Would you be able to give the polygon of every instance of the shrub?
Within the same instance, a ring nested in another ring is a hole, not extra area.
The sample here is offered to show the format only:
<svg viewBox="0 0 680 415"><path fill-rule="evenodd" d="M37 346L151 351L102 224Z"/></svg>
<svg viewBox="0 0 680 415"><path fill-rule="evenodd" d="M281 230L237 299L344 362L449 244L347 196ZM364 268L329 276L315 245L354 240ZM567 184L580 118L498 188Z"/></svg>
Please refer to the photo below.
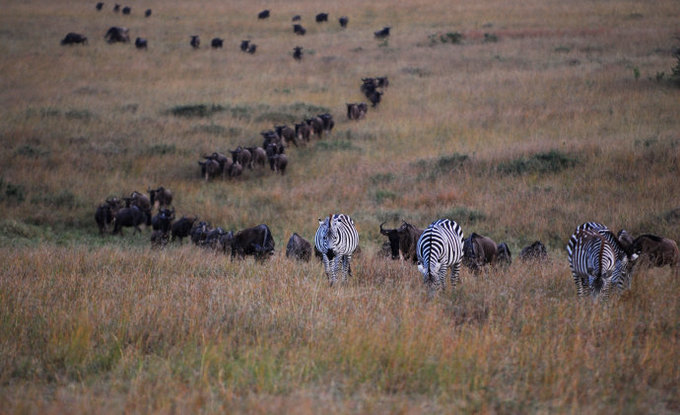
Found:
<svg viewBox="0 0 680 415"><path fill-rule="evenodd" d="M430 180L445 174L450 174L463 167L469 160L469 156L464 154L454 153L453 154L440 156L439 158L432 160L419 160L414 163L416 167L422 170L422 174L418 175L418 179L425 179Z"/></svg>
<svg viewBox="0 0 680 415"><path fill-rule="evenodd" d="M375 199L377 204L381 204L386 200L394 200L397 198L397 194L391 191L387 190L380 189L375 192Z"/></svg>
<svg viewBox="0 0 680 415"><path fill-rule="evenodd" d="M444 212L437 216L439 218L448 218L455 221L460 225L467 224L473 224L484 220L487 218L484 212L472 209L462 206L456 207L448 211Z"/></svg>
<svg viewBox="0 0 680 415"><path fill-rule="evenodd" d="M316 148L320 150L329 151L355 151L360 150L360 147L354 146L351 142L342 140L336 140L334 141L321 141L316 144Z"/></svg>
<svg viewBox="0 0 680 415"><path fill-rule="evenodd" d="M4 179L0 178L0 201L7 202L12 202L20 203L25 200L25 190L23 186L5 182Z"/></svg>
<svg viewBox="0 0 680 415"><path fill-rule="evenodd" d="M517 159L501 163L497 166L497 171L502 174L520 175L530 173L538 173L542 174L549 173L556 173L568 168L575 166L577 163L577 159L571 156L562 153L556 150L552 150L546 153L537 153L527 157L521 157Z"/></svg>
<svg viewBox="0 0 680 415"><path fill-rule="evenodd" d="M210 105L206 104L197 104L193 105L182 105L176 106L170 109L170 113L174 116L191 118L192 117L209 117L218 112L225 111L225 109L223 106L214 104Z"/></svg>
<svg viewBox="0 0 680 415"><path fill-rule="evenodd" d="M670 78L671 82L675 84L676 86L680 87L680 48L676 49L673 55L676 60L676 65L672 68Z"/></svg>

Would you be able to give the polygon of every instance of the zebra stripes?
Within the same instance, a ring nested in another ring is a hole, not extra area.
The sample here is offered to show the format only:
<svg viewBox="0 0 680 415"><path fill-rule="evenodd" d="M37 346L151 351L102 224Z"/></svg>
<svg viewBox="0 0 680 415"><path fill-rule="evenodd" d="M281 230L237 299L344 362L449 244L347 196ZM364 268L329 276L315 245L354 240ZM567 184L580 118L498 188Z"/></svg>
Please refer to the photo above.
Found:
<svg viewBox="0 0 680 415"><path fill-rule="evenodd" d="M631 287L632 267L636 255L629 256L624 250L617 237L604 225L594 222L586 222L576 228L567 245L568 258L573 278L577 288L578 295L582 297L589 293L594 297L602 296L603 299L607 299L613 286L621 290Z"/></svg>
<svg viewBox="0 0 680 415"><path fill-rule="evenodd" d="M463 254L462 250L463 244L463 231L456 222L446 219L440 219L433 222L424 230L417 243L418 270L423 274L424 283L428 285L431 290L444 288L445 278L449 268L451 268L451 281L453 290L458 282L461 262Z"/></svg>
<svg viewBox="0 0 680 415"><path fill-rule="evenodd" d="M337 278L338 265L341 263L341 270L343 283L347 278L347 274L351 275L351 256L358 246L359 236L353 221L348 215L342 214L335 214L323 219L319 219L319 226L315 235L315 245L318 251L322 254L325 271L328 277L331 286L336 282Z"/></svg>

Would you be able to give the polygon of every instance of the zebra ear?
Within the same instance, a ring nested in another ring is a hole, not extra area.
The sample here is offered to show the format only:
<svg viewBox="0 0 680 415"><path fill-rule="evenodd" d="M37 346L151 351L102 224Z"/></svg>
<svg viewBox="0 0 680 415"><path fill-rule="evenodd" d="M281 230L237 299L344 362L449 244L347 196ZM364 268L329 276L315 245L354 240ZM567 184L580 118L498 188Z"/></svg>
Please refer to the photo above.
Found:
<svg viewBox="0 0 680 415"><path fill-rule="evenodd" d="M321 225L324 223L324 222L325 221L319 218L318 220L320 226Z"/></svg>

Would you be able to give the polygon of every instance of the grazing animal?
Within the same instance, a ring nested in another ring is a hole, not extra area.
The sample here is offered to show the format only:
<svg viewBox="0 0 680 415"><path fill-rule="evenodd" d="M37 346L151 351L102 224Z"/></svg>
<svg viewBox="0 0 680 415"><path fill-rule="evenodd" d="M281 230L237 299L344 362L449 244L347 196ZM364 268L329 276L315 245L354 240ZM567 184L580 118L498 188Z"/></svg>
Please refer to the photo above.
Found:
<svg viewBox="0 0 680 415"><path fill-rule="evenodd" d="M137 37L135 41L135 45L137 49L147 49L148 44L147 39L139 37Z"/></svg>
<svg viewBox="0 0 680 415"><path fill-rule="evenodd" d="M120 4L115 4L113 10L113 11L117 13L118 12L120 11Z"/></svg>
<svg viewBox="0 0 680 415"><path fill-rule="evenodd" d="M486 265L495 263L498 255L497 246L495 242L490 238L478 234L474 232L463 241L463 256L462 263L470 269L474 271L478 271Z"/></svg>
<svg viewBox="0 0 680 415"><path fill-rule="evenodd" d="M190 232L190 236L193 243L198 246L204 246L207 235L211 229L210 225L205 221L200 221L193 226Z"/></svg>
<svg viewBox="0 0 680 415"><path fill-rule="evenodd" d="M251 147L245 147L251 154L251 163L253 166L258 165L264 167L267 161L267 155L265 150L262 147L255 146Z"/></svg>
<svg viewBox="0 0 680 415"><path fill-rule="evenodd" d="M219 152L215 152L211 154L213 155L203 156L204 159L209 160L214 160L218 162L219 166L219 174L223 174L223 177L228 174L229 169L231 166L232 162L227 156Z"/></svg>
<svg viewBox="0 0 680 415"><path fill-rule="evenodd" d="M115 197L106 199L105 203L98 206L95 215L95 220L98 226L101 235L108 230L108 225L112 223L118 211L122 206L122 205L119 199Z"/></svg>
<svg viewBox="0 0 680 415"><path fill-rule="evenodd" d="M221 248L224 252L225 247L223 245L224 237L227 233L222 227L217 227L208 231L203 242L203 246L207 247L211 249L216 250Z"/></svg>
<svg viewBox="0 0 680 415"><path fill-rule="evenodd" d="M338 266L341 265L342 282L346 281L349 274L351 277L351 257L357 248L359 241L359 236L353 221L350 216L343 214L333 214L323 219L319 219L319 226L315 235L315 247L322 255L325 272L329 280L330 285L333 286L337 279Z"/></svg>
<svg viewBox="0 0 680 415"><path fill-rule="evenodd" d="M246 255L252 255L259 260L263 260L274 254L275 243L269 228L265 223L260 225L242 230L233 235L231 242L231 255L232 259L237 256L244 259Z"/></svg>
<svg viewBox="0 0 680 415"><path fill-rule="evenodd" d="M303 55L302 47L298 46L296 46L293 51L293 58L298 61L299 61L302 59Z"/></svg>
<svg viewBox="0 0 680 415"><path fill-rule="evenodd" d="M404 221L400 227L395 229L383 229L384 222L380 224L380 233L388 237L388 241L391 255L391 258L395 260L401 257L404 260L417 263L417 256L416 249L418 241L423 231Z"/></svg>
<svg viewBox="0 0 680 415"><path fill-rule="evenodd" d="M295 34L302 36L306 34L306 29L300 24L294 24L293 26L293 30Z"/></svg>
<svg viewBox="0 0 680 415"><path fill-rule="evenodd" d="M297 233L293 233L288 242L286 248L286 257L303 261L309 262L311 258L312 248L311 244Z"/></svg>
<svg viewBox="0 0 680 415"><path fill-rule="evenodd" d="M387 38L390 34L390 27L384 27L384 28L378 31L374 32L374 36L378 39L383 39Z"/></svg>
<svg viewBox="0 0 680 415"><path fill-rule="evenodd" d="M328 132L330 133L334 127L334 121L332 115L329 113L322 113L324 114L319 114L318 117L322 120L323 124L323 130Z"/></svg>
<svg viewBox="0 0 680 415"><path fill-rule="evenodd" d="M161 231L166 234L170 232L172 226L172 222L175 218L175 214L174 209L161 208L157 214L152 217L151 222L152 229Z"/></svg>
<svg viewBox="0 0 680 415"><path fill-rule="evenodd" d="M242 165L241 163L237 161L232 163L229 169L229 177L233 178L236 177L241 176L243 169Z"/></svg>
<svg viewBox="0 0 680 415"><path fill-rule="evenodd" d="M207 181L216 177L222 173L219 162L213 159L207 159L204 161L198 161L198 163L201 167L201 175Z"/></svg>
<svg viewBox="0 0 680 415"><path fill-rule="evenodd" d="M367 104L362 102L362 103L346 103L347 109L347 116L349 120L359 120L365 118L367 111Z"/></svg>
<svg viewBox="0 0 680 415"><path fill-rule="evenodd" d="M418 240L417 247L418 270L422 273L424 282L428 287L431 295L434 290L444 289L446 275L450 267L451 271L450 275L452 290L458 284L460 267L463 255L463 231L457 223L448 219L440 219L431 223L423 232Z"/></svg>
<svg viewBox="0 0 680 415"><path fill-rule="evenodd" d="M151 16L152 12L152 9L147 9L145 12L145 17L147 17L147 18Z"/></svg>
<svg viewBox="0 0 680 415"><path fill-rule="evenodd" d="M284 176L288 161L286 154L276 154L269 157L270 168L275 172Z"/></svg>
<svg viewBox="0 0 680 415"><path fill-rule="evenodd" d="M523 261L542 261L547 259L547 250L543 243L537 240L530 245L522 249L519 255L519 259Z"/></svg>
<svg viewBox="0 0 680 415"><path fill-rule="evenodd" d="M162 186L160 186L156 189L147 189L150 196L150 203L153 207L157 201L160 208L170 206L172 203L173 197L172 192L168 189L167 189Z"/></svg>
<svg viewBox="0 0 680 415"><path fill-rule="evenodd" d="M146 222L150 222L149 216L136 205L132 205L132 206L120 209L115 216L115 224L113 234L119 233L123 236L123 227L134 227L136 232L141 232L140 225Z"/></svg>
<svg viewBox="0 0 680 415"><path fill-rule="evenodd" d="M129 197L124 199L126 207L137 206L140 210L146 214L146 225L149 226L151 225L151 205L150 200L147 196L142 193L135 191L133 191Z"/></svg>
<svg viewBox="0 0 680 415"><path fill-rule="evenodd" d="M243 52L247 52L249 47L250 41L251 40L242 40L240 46L241 51Z"/></svg>
<svg viewBox="0 0 680 415"><path fill-rule="evenodd" d="M238 146L236 150L228 150L232 155L232 160L234 163L239 162L243 166L252 169L252 156L249 150L245 149L240 146Z"/></svg>
<svg viewBox="0 0 680 415"><path fill-rule="evenodd" d="M222 48L223 46L223 39L219 38L213 38L211 41L211 47L214 48Z"/></svg>
<svg viewBox="0 0 680 415"><path fill-rule="evenodd" d="M512 263L512 257L511 252L508 246L505 242L503 242L497 245L497 254L496 263L504 267L509 267Z"/></svg>
<svg viewBox="0 0 680 415"><path fill-rule="evenodd" d="M375 80L375 86L378 88L385 88L389 86L389 81L387 76L381 76L383 77L378 77L374 78Z"/></svg>
<svg viewBox="0 0 680 415"><path fill-rule="evenodd" d="M270 10L266 9L258 13L258 19L266 19L270 17Z"/></svg>
<svg viewBox="0 0 680 415"><path fill-rule="evenodd" d="M102 2L98 2L96 5L96 9L97 11L101 11L103 7L104 3Z"/></svg>
<svg viewBox="0 0 680 415"><path fill-rule="evenodd" d="M371 102L373 108L374 107L375 107L381 102L382 98L383 92L377 91L378 90L373 90L371 91L366 93L365 95L367 99Z"/></svg>
<svg viewBox="0 0 680 415"><path fill-rule="evenodd" d="M131 7L127 6L126 6L122 9L122 13L126 15L130 15L131 13Z"/></svg>
<svg viewBox="0 0 680 415"><path fill-rule="evenodd" d="M298 139L299 139L305 142L309 142L310 140L311 128L306 122L301 122L303 123L296 123L295 126L295 133Z"/></svg>
<svg viewBox="0 0 680 415"><path fill-rule="evenodd" d="M347 16L343 16L339 18L339 23L341 27L346 28L349 21L348 17Z"/></svg>
<svg viewBox="0 0 680 415"><path fill-rule="evenodd" d="M247 53L252 54L254 54L256 52L257 46L256 44L250 43L248 48Z"/></svg>
<svg viewBox="0 0 680 415"><path fill-rule="evenodd" d="M297 137L294 129L289 127L286 125L278 125L273 128L282 141L283 146L287 146L291 141L296 147L298 146Z"/></svg>
<svg viewBox="0 0 680 415"><path fill-rule="evenodd" d="M637 255L631 252L626 252L619 240L605 225L593 222L587 222L578 226L569 240L567 247L568 260L577 289L577 293L580 298L589 293L593 298L600 296L605 301L608 297L613 286L621 290L630 288L633 268Z"/></svg>
<svg viewBox="0 0 680 415"><path fill-rule="evenodd" d="M190 45L195 49L201 48L200 47L200 39L199 35L191 35L190 38Z"/></svg>
<svg viewBox="0 0 680 415"><path fill-rule="evenodd" d="M678 272L680 265L680 253L677 245L674 240L650 234L643 234L634 239L632 244L632 248L635 253L639 255L638 261L641 265L651 267L662 267L668 264Z"/></svg>
<svg viewBox="0 0 680 415"><path fill-rule="evenodd" d="M291 20L294 21L299 21L301 20L301 16L299 15L294 15Z"/></svg>
<svg viewBox="0 0 680 415"><path fill-rule="evenodd" d="M317 23L326 22L328 22L328 13L320 13L316 15L315 19Z"/></svg>
<svg viewBox="0 0 680 415"><path fill-rule="evenodd" d="M187 217L183 216L178 220L171 224L171 232L172 236L171 241L174 241L177 237L181 245L183 238L188 237L194 224L198 219L196 216Z"/></svg>
<svg viewBox="0 0 680 415"><path fill-rule="evenodd" d="M66 35L61 41L61 45L66 45L81 44L86 45L88 42L87 37L81 34L73 32L70 32L66 34Z"/></svg>
<svg viewBox="0 0 680 415"><path fill-rule="evenodd" d="M108 43L114 43L118 42L122 43L126 43L130 41L129 34L129 29L124 27L113 26L108 29L105 35L105 38Z"/></svg>
<svg viewBox="0 0 680 415"><path fill-rule="evenodd" d="M311 133L321 138L324 128L324 123L322 119L318 117L315 117L307 119L305 121L311 128Z"/></svg>

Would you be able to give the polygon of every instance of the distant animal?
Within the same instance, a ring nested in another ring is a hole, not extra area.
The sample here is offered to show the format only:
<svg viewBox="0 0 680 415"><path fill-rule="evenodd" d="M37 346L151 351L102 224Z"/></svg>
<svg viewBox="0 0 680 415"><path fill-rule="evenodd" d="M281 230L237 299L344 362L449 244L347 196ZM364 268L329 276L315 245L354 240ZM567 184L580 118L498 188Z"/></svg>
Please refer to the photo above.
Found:
<svg viewBox="0 0 680 415"><path fill-rule="evenodd" d="M310 138L311 131L311 127L305 122L301 122L303 123L296 123L295 126L295 131L297 138L305 142L309 142Z"/></svg>
<svg viewBox="0 0 680 415"><path fill-rule="evenodd" d="M126 207L137 206L141 211L145 213L146 217L146 225L149 226L151 225L151 205L150 200L145 194L135 191L133 191L129 197L123 198Z"/></svg>
<svg viewBox="0 0 680 415"><path fill-rule="evenodd" d="M149 9L145 10L145 17L149 18L152 14L152 9Z"/></svg>
<svg viewBox="0 0 680 415"><path fill-rule="evenodd" d="M162 186L160 186L156 189L149 189L147 190L150 196L150 203L153 207L157 201L160 208L170 206L172 203L173 197L172 192L168 189L167 189Z"/></svg>
<svg viewBox="0 0 680 415"><path fill-rule="evenodd" d="M120 200L116 197L106 199L105 203L99 205L96 210L95 215L95 220L98 226L100 234L102 234L108 230L108 226L112 223L118 211L118 210L122 208L122 204Z"/></svg>
<svg viewBox="0 0 680 415"><path fill-rule="evenodd" d="M296 147L298 146L297 137L294 129L286 125L278 125L273 128L282 141L282 144L285 146L292 142Z"/></svg>
<svg viewBox="0 0 680 415"><path fill-rule="evenodd" d="M174 209L161 208L157 214L152 217L151 221L151 225L153 230L159 230L164 233L168 234L171 230L172 222L175 218L175 213Z"/></svg>
<svg viewBox="0 0 680 415"><path fill-rule="evenodd" d="M246 52L248 51L250 40L242 40L240 46L241 51Z"/></svg>
<svg viewBox="0 0 680 415"><path fill-rule="evenodd" d="M118 42L122 43L126 43L130 41L129 34L129 29L124 27L113 26L108 29L105 35L105 38L108 43L114 43Z"/></svg>
<svg viewBox="0 0 680 415"><path fill-rule="evenodd" d="M61 45L66 45L81 44L86 45L88 42L87 37L81 34L73 32L70 32L66 34L66 35L61 41Z"/></svg>
<svg viewBox="0 0 680 415"><path fill-rule="evenodd" d="M254 54L256 52L257 46L256 44L250 43L248 48L247 53L252 54Z"/></svg>
<svg viewBox="0 0 680 415"><path fill-rule="evenodd" d="M301 16L299 15L294 15L291 20L294 21L299 21L301 20Z"/></svg>
<svg viewBox="0 0 680 415"><path fill-rule="evenodd" d="M270 17L270 10L266 9L258 13L258 19L265 19Z"/></svg>
<svg viewBox="0 0 680 415"><path fill-rule="evenodd" d="M122 13L126 15L130 15L131 11L131 7L127 6L122 9Z"/></svg>
<svg viewBox="0 0 680 415"><path fill-rule="evenodd" d="M224 236L228 233L224 229L220 227L216 227L216 228L209 230L206 235L203 245L208 248L215 250L224 250L224 246L221 246L224 240Z"/></svg>
<svg viewBox="0 0 680 415"><path fill-rule="evenodd" d="M632 249L639 257L638 262L641 266L652 267L661 267L668 265L677 271L680 267L680 253L677 244L674 240L651 234L644 234L635 238L632 244Z"/></svg>
<svg viewBox="0 0 680 415"><path fill-rule="evenodd" d="M239 146L234 150L228 150L232 155L232 160L234 163L239 162L243 166L252 169L252 156L250 151L240 146Z"/></svg>
<svg viewBox="0 0 680 415"><path fill-rule="evenodd" d="M294 33L301 36L306 34L306 29L300 24L295 24L294 23L293 28Z"/></svg>
<svg viewBox="0 0 680 415"><path fill-rule="evenodd" d="M346 28L349 21L348 17L347 16L343 16L339 18L339 23L341 27Z"/></svg>
<svg viewBox="0 0 680 415"><path fill-rule="evenodd" d="M233 235L231 242L231 257L245 258L246 255L251 255L259 260L263 260L274 254L275 247L275 243L269 228L266 224L263 224L242 230Z"/></svg>
<svg viewBox="0 0 680 415"><path fill-rule="evenodd" d="M365 118L367 111L368 107L366 103L361 102L361 103L346 103L347 109L347 115L348 119L353 120L359 120Z"/></svg>
<svg viewBox="0 0 680 415"><path fill-rule="evenodd" d="M497 264L503 267L509 267L512 263L512 257L511 252L508 246L505 242L501 242L501 243L497 245L497 253L496 264Z"/></svg>
<svg viewBox="0 0 680 415"><path fill-rule="evenodd" d="M470 269L474 271L478 271L486 265L495 263L498 255L497 245L491 238L472 232L469 237L464 239L463 244L463 256L462 263Z"/></svg>
<svg viewBox="0 0 680 415"><path fill-rule="evenodd" d="M211 229L210 225L205 221L201 221L194 224L190 232L191 241L198 246L204 246L207 235Z"/></svg>
<svg viewBox="0 0 680 415"><path fill-rule="evenodd" d="M96 10L101 11L103 7L104 3L102 2L98 2L96 5Z"/></svg>
<svg viewBox="0 0 680 415"><path fill-rule="evenodd" d="M316 15L315 19L317 23L326 22L328 21L328 13L320 13Z"/></svg>
<svg viewBox="0 0 680 415"><path fill-rule="evenodd" d="M241 176L243 169L241 163L237 161L232 163L229 169L229 177L233 178L236 177Z"/></svg>
<svg viewBox="0 0 680 415"><path fill-rule="evenodd" d="M338 267L340 266L341 279L344 283L347 279L347 275L351 276L351 258L358 246L359 240L359 236L357 230L351 217L345 214L333 214L323 219L318 219L319 226L315 235L315 247L322 255L325 272L332 287L337 280Z"/></svg>
<svg viewBox="0 0 680 415"><path fill-rule="evenodd" d="M542 261L547 259L547 250L543 243L538 240L527 246L520 251L519 258L522 261Z"/></svg>
<svg viewBox="0 0 680 415"><path fill-rule="evenodd" d="M302 59L303 55L302 47L298 46L296 46L293 51L293 57L294 59L299 61Z"/></svg>
<svg viewBox="0 0 680 415"><path fill-rule="evenodd" d="M456 222L448 219L439 219L431 223L422 233L417 244L417 250L418 270L422 273L424 282L428 288L430 296L435 290L444 289L446 275L450 267L451 271L450 277L453 290L459 281L459 274L463 253L463 231Z"/></svg>
<svg viewBox="0 0 680 415"><path fill-rule="evenodd" d="M200 39L199 35L191 35L190 38L190 45L195 49L201 48L200 47Z"/></svg>
<svg viewBox="0 0 680 415"><path fill-rule="evenodd" d="M568 260L576 287L578 296L582 297L589 294L594 298L600 297L605 301L610 294L612 287L616 288L620 291L630 287L633 269L637 256L632 251L626 252L616 236L604 225L594 222L587 222L578 226L569 240L567 247Z"/></svg>
<svg viewBox="0 0 680 415"><path fill-rule="evenodd" d="M329 113L322 113L324 114L319 114L318 117L322 120L323 124L323 130L328 132L330 133L334 127L334 121L332 115Z"/></svg>
<svg viewBox="0 0 680 415"><path fill-rule="evenodd" d="M417 263L417 254L416 249L418 241L423 230L416 227L404 221L399 228L391 229L383 229L384 222L380 224L380 233L388 237L388 241L391 255L391 258L396 260L401 257L402 259L410 262Z"/></svg>
<svg viewBox="0 0 680 415"><path fill-rule="evenodd" d="M251 154L251 163L254 167L256 165L264 167L267 161L267 155L265 150L262 147L255 146L251 147L245 147Z"/></svg>
<svg viewBox="0 0 680 415"><path fill-rule="evenodd" d="M372 105L372 107L375 107L381 102L383 93L379 91L375 90L368 92L365 95Z"/></svg>
<svg viewBox="0 0 680 415"><path fill-rule="evenodd" d="M214 48L222 48L223 46L223 39L219 38L216 37L211 40L211 47Z"/></svg>
<svg viewBox="0 0 680 415"><path fill-rule="evenodd" d="M114 13L115 12L119 12L120 10L120 4L115 4L113 8Z"/></svg>
<svg viewBox="0 0 680 415"><path fill-rule="evenodd" d="M173 241L178 238L181 245L183 238L188 237L192 228L194 224L198 218L195 216L185 217L187 216L183 216L178 220L171 224L171 232L172 236L171 241Z"/></svg>
<svg viewBox="0 0 680 415"><path fill-rule="evenodd" d="M311 128L311 132L310 136L312 134L320 138L321 138L324 128L324 122L321 118L317 116L318 117L313 117L305 120L305 121Z"/></svg>
<svg viewBox="0 0 680 415"><path fill-rule="evenodd" d="M275 172L284 175L288 162L288 157L284 154L276 154L269 157L270 168Z"/></svg>
<svg viewBox="0 0 680 415"><path fill-rule="evenodd" d="M286 249L286 257L289 258L309 262L311 258L312 248L311 244L297 233L293 233L290 238L287 244Z"/></svg>
<svg viewBox="0 0 680 415"><path fill-rule="evenodd" d="M374 32L374 36L378 39L383 39L387 38L390 34L390 27L384 27L384 28L378 31Z"/></svg>
<svg viewBox="0 0 680 415"><path fill-rule="evenodd" d="M198 163L201 167L201 176L205 178L206 181L213 179L222 173L220 169L220 164L215 160L211 159L207 159L204 161L198 161Z"/></svg>
<svg viewBox="0 0 680 415"><path fill-rule="evenodd" d="M227 175L232 163L231 159L228 158L224 153L215 152L210 155L203 156L205 160L211 159L217 161L219 165L219 174Z"/></svg>
<svg viewBox="0 0 680 415"><path fill-rule="evenodd" d="M135 205L120 209L115 216L115 224L113 234L117 234L118 233L123 234L123 227L134 227L136 232L141 232L140 225L151 221L147 214Z"/></svg>
<svg viewBox="0 0 680 415"><path fill-rule="evenodd" d="M135 41L135 45L137 49L147 49L148 42L147 41L145 38L137 37Z"/></svg>

